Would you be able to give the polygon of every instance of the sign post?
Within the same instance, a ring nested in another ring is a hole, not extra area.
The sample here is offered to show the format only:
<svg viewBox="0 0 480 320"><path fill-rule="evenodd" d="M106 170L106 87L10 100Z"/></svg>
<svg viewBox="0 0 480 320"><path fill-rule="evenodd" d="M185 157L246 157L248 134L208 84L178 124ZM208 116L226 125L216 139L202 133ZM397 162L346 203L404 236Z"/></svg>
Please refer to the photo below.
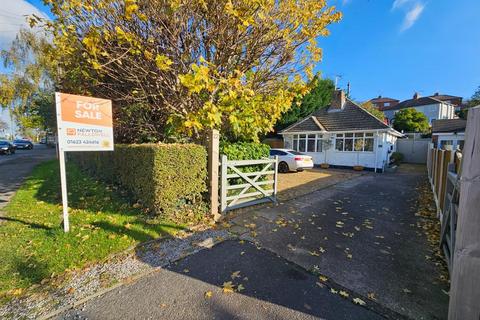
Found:
<svg viewBox="0 0 480 320"><path fill-rule="evenodd" d="M57 141L59 150L60 173L63 211L63 224L65 232L69 232L68 198L66 178L65 157L65 152L70 151L113 151L114 147L113 138L112 115L112 105L110 100L60 93L55 93L58 137Z"/></svg>

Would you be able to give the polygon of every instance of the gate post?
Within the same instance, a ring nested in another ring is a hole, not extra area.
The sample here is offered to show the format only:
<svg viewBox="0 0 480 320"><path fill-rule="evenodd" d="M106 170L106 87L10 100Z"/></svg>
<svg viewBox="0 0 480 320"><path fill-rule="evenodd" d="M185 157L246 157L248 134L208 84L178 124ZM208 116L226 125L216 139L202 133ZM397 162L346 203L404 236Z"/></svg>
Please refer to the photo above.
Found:
<svg viewBox="0 0 480 320"><path fill-rule="evenodd" d="M221 206L220 206L222 215L225 213L227 205L227 199L226 201L227 191L228 180L227 177L227 163L228 159L226 155L222 155L221 158L221 187L220 185L221 191L221 197L220 195L221 202ZM221 215L220 214L216 220L217 221L220 219Z"/></svg>
<svg viewBox="0 0 480 320"><path fill-rule="evenodd" d="M210 202L210 213L216 222L219 218L218 205L218 200L219 166L219 131L214 129L209 132L208 141L208 183Z"/></svg>
<svg viewBox="0 0 480 320"><path fill-rule="evenodd" d="M277 155L273 158L275 159L274 168L274 192L273 194L274 198L276 204L277 202L277 192L278 174L278 155Z"/></svg>

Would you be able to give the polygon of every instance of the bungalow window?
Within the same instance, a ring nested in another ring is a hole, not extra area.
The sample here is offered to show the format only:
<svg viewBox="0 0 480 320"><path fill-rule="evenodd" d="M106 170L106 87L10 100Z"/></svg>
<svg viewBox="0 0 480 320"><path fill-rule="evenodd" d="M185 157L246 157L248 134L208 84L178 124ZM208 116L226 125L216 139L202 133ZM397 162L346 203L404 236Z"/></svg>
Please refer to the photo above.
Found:
<svg viewBox="0 0 480 320"><path fill-rule="evenodd" d="M293 135L293 144L292 149L296 151L303 152L322 152L322 146L321 141L322 135L310 134L301 134L299 135Z"/></svg>
<svg viewBox="0 0 480 320"><path fill-rule="evenodd" d="M374 146L374 140L373 133L346 133L342 134L336 134L335 147L336 151L345 151L366 152L373 152Z"/></svg>

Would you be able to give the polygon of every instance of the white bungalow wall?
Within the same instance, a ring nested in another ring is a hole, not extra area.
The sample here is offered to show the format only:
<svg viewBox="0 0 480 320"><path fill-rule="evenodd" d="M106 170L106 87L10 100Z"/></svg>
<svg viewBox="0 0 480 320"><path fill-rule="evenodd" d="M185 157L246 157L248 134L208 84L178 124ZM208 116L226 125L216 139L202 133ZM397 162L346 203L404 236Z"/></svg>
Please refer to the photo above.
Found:
<svg viewBox="0 0 480 320"><path fill-rule="evenodd" d="M396 137L390 134L383 132L379 132L378 135L374 133L374 148L373 152L341 151L335 151L335 139L330 138L336 134L324 133L323 134L324 139L331 139L332 144L330 148L321 152L301 152L312 157L315 165L319 165L325 162L331 165L352 167L358 165L368 168L374 168L383 169L388 164L391 153L396 151ZM293 142L293 135L285 134L284 137L285 148L292 148Z"/></svg>

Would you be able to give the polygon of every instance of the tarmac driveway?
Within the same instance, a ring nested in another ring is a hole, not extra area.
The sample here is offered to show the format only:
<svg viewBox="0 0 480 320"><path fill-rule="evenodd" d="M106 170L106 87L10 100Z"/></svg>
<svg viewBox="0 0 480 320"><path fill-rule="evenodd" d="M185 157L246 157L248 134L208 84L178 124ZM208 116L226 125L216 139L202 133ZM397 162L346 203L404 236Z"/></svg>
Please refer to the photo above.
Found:
<svg viewBox="0 0 480 320"><path fill-rule="evenodd" d="M243 240L229 240L189 256L135 282L122 286L58 316L61 319L193 319L394 319L446 319L448 303L448 284L441 280L441 271L431 257L433 253L417 224L419 218L415 216L418 192L415 187L425 179L423 171L413 170L408 172L392 174L370 174L362 175L284 202L276 206L265 207L242 213L230 221L229 230Z"/></svg>

